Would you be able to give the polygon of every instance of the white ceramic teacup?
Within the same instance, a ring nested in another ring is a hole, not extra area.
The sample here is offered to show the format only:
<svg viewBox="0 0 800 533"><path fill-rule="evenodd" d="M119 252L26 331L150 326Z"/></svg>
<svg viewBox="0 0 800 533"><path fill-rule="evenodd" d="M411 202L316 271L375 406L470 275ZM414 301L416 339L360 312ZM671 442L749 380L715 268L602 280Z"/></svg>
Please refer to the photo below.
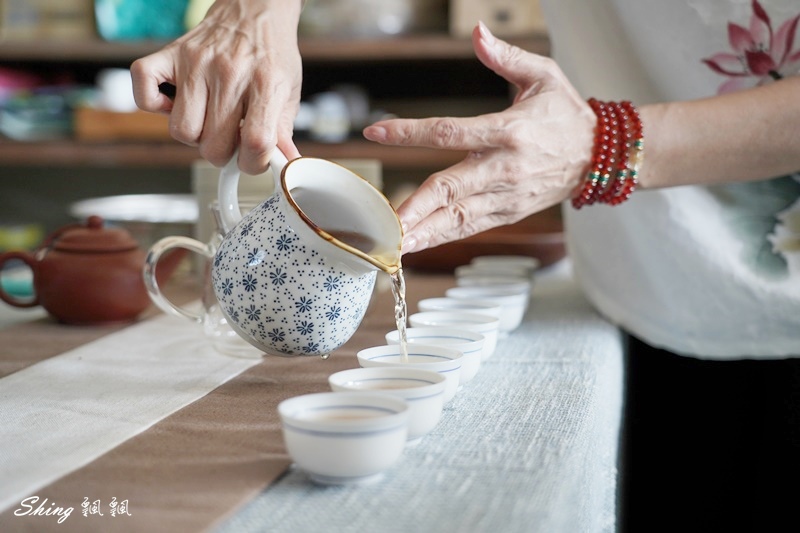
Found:
<svg viewBox="0 0 800 533"><path fill-rule="evenodd" d="M463 352L463 359L459 381L462 385L472 380L479 371L482 351L485 340L484 334L463 329L451 328L429 327L418 328L411 327L406 329L406 337L409 344L415 343L419 344L438 345L450 347ZM385 335L387 344L400 344L400 330L393 330Z"/></svg>
<svg viewBox="0 0 800 533"><path fill-rule="evenodd" d="M454 270L455 278L475 276L494 276L516 281L517 280L528 282L532 280L531 269L516 265L506 265L500 264L496 266L492 264L470 264L458 266Z"/></svg>
<svg viewBox="0 0 800 533"><path fill-rule="evenodd" d="M409 407L407 402L401 398L383 393L351 392L328 392L298 396L282 401L278 406L287 451L297 465L308 473L313 480L322 484L344 484L361 483L373 480L400 459L406 443L408 432Z"/></svg>
<svg viewBox="0 0 800 533"><path fill-rule="evenodd" d="M432 345L408 344L408 361L404 363L400 345L390 345L370 347L357 352L357 358L362 368L397 366L435 371L447 377L444 393L444 403L448 402L455 397L460 381L460 373L463 362L463 353L452 348Z"/></svg>
<svg viewBox="0 0 800 533"><path fill-rule="evenodd" d="M506 335L517 328L521 323L527 310L530 294L526 289L510 288L504 285L475 285L473 286L461 286L449 288L445 292L446 296L458 299L462 298L467 300L476 299L484 299L502 305L503 312L500 318L500 335Z"/></svg>
<svg viewBox="0 0 800 533"><path fill-rule="evenodd" d="M447 377L435 371L396 366L394 367L376 367L351 369L333 373L328 379L331 389L336 392L380 392L397 396L405 400L409 405L409 418L408 439L409 443L416 443L436 426L441 418L444 402L444 392Z"/></svg>
<svg viewBox="0 0 800 533"><path fill-rule="evenodd" d="M469 265L480 268L494 269L511 268L518 268L526 270L529 277L533 278L536 271L541 267L541 261L537 258L531 256L519 255L486 255L473 257Z"/></svg>
<svg viewBox="0 0 800 533"><path fill-rule="evenodd" d="M498 340L500 319L492 316L473 313L442 311L430 311L411 314L408 318L411 327L438 327L462 329L480 333L485 337L480 360L485 361L494 354Z"/></svg>
<svg viewBox="0 0 800 533"><path fill-rule="evenodd" d="M456 285L461 286L488 286L530 294L533 285L531 281L526 278L510 276L510 277L497 274L473 274L471 275L464 275L456 277Z"/></svg>
<svg viewBox="0 0 800 533"><path fill-rule="evenodd" d="M458 312L463 312L488 315L499 318L503 312L503 306L493 301L476 299L464 299L442 296L422 299L417 302L419 312L435 311Z"/></svg>

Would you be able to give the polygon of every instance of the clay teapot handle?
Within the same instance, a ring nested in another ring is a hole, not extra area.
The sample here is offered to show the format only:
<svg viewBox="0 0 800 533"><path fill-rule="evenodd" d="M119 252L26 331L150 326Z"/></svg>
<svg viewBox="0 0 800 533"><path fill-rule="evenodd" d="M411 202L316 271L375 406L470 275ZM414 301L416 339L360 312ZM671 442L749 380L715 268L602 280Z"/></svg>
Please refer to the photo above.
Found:
<svg viewBox="0 0 800 533"><path fill-rule="evenodd" d="M0 271L2 271L2 267L8 260L17 259L22 261L33 271L35 276L36 261L31 253L19 251L13 251L0 254ZM8 294L0 284L0 299L12 306L23 308L29 308L39 305L39 301L38 294L34 293L33 299L19 299Z"/></svg>
<svg viewBox="0 0 800 533"><path fill-rule="evenodd" d="M222 234L227 234L242 218L238 197L238 187L240 172L238 165L238 149L231 159L221 170L218 186L218 197L220 212L220 219ZM270 164L275 184L275 191L279 191L281 172L288 163L288 159L277 146L270 157Z"/></svg>

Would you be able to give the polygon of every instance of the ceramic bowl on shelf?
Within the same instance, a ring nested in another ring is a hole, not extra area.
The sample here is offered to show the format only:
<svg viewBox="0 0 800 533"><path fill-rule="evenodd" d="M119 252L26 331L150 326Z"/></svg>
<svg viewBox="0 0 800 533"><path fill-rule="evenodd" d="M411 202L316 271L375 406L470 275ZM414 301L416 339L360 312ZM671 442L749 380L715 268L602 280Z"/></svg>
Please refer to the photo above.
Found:
<svg viewBox="0 0 800 533"><path fill-rule="evenodd" d="M124 195L89 198L78 201L70 205L69 210L70 215L80 220L84 220L93 215L101 216L109 225L121 227L129 232L145 250L162 238L173 235L192 236L199 214L199 209L196 198L190 194L131 194Z"/></svg>
<svg viewBox="0 0 800 533"><path fill-rule="evenodd" d="M446 377L438 372L414 368L398 367L376 367L351 369L337 372L329 376L328 381L333 392L381 392L400 397L409 404L408 443L416 443L436 426L441 418L444 402L444 391L446 383Z"/></svg>
<svg viewBox="0 0 800 533"><path fill-rule="evenodd" d="M485 337L480 359L484 361L491 357L495 352L499 334L500 318L483 314L464 312L440 311L424 311L409 315L408 320L411 327L433 327L462 329L480 333Z"/></svg>
<svg viewBox="0 0 800 533"><path fill-rule="evenodd" d="M485 339L483 334L472 331L454 328L425 327L421 328L410 327L406 329L406 336L408 344L422 344L446 346L461 351L463 355L462 365L460 373L460 384L464 384L472 380L477 374L480 367L481 355ZM387 344L400 344L400 330L393 330L385 335Z"/></svg>
<svg viewBox="0 0 800 533"><path fill-rule="evenodd" d="M397 462L402 455L408 436L409 404L401 398L382 393L350 392L327 392L297 396L283 401L277 406L287 451L297 466L308 473L312 480L321 484L351 484L372 481Z"/></svg>
<svg viewBox="0 0 800 533"><path fill-rule="evenodd" d="M414 368L438 372L447 378L444 391L444 402L447 403L455 397L460 383L460 373L463 362L463 353L459 351L448 347L431 345L407 344L408 360L404 363L401 348L398 344L394 345L376 346L363 349L357 352L357 358L361 368L381 367L395 367Z"/></svg>

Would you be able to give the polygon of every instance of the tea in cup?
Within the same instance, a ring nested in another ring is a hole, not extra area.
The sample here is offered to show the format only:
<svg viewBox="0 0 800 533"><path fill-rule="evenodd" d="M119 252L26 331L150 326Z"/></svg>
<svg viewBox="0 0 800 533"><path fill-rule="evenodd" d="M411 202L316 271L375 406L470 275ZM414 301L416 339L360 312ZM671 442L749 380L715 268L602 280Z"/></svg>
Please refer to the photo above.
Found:
<svg viewBox="0 0 800 533"><path fill-rule="evenodd" d="M461 351L463 355L459 383L464 384L473 379L477 374L480 367L482 351L485 339L483 334L472 331L454 328L422 327L412 327L406 329L407 342L411 343L446 346ZM400 344L400 330L393 330L385 335L387 344Z"/></svg>
<svg viewBox="0 0 800 533"><path fill-rule="evenodd" d="M434 327L464 329L469 331L481 333L485 337L480 360L485 361L494 354L499 336L500 319L493 316L475 313L465 312L435 311L412 313L408 318L409 324L413 327Z"/></svg>
<svg viewBox="0 0 800 533"><path fill-rule="evenodd" d="M358 391L387 393L404 399L409 405L408 443L416 443L436 426L441 418L444 402L444 392L447 377L437 372L422 369L393 366L349 369L332 374L328 379L331 389L336 392L354 392Z"/></svg>
<svg viewBox="0 0 800 533"><path fill-rule="evenodd" d="M308 473L314 482L329 485L358 484L373 481L399 460L405 447L408 434L409 404L401 398L382 393L356 392L325 392L298 396L284 400L278 406L284 440L289 455L300 468Z"/></svg>
<svg viewBox="0 0 800 533"><path fill-rule="evenodd" d="M444 393L444 403L448 402L456 395L460 382L460 373L463 362L463 353L455 349L443 346L414 344L408 344L407 349L408 353L404 354L399 344L377 346L364 349L357 352L357 358L362 368L381 367L394 367L415 368L434 371L447 377Z"/></svg>
<svg viewBox="0 0 800 533"><path fill-rule="evenodd" d="M506 335L517 328L521 323L527 310L530 297L529 289L523 284L490 284L488 285L461 285L447 289L445 293L447 297L470 300L479 299L494 302L502 306L503 312L500 317L500 335Z"/></svg>

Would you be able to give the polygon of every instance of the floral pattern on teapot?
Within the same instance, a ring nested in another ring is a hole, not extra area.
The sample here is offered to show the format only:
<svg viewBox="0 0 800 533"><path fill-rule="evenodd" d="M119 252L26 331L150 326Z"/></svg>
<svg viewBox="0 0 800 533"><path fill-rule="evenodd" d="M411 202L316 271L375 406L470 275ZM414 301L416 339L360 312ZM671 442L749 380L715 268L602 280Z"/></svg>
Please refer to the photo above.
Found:
<svg viewBox="0 0 800 533"><path fill-rule="evenodd" d="M280 195L275 195L258 206L236 225L217 250L212 271L212 280L216 295L232 327L249 342L276 355L326 355L346 342L353 334L363 318L375 283L377 272L373 270L357 277L346 271L336 261L325 257L302 242L289 225L280 206Z"/></svg>

